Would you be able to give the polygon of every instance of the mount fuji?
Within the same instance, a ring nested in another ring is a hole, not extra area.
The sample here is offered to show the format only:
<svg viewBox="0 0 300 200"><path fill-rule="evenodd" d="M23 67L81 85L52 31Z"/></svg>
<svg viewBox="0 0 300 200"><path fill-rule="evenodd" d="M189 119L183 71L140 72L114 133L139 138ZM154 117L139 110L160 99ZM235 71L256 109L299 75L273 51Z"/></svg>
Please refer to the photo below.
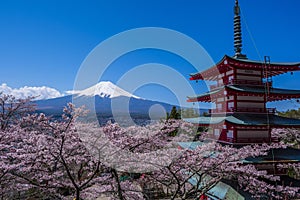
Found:
<svg viewBox="0 0 300 200"><path fill-rule="evenodd" d="M67 93L79 96L86 96L90 97L97 96L105 98L105 97L109 98L122 97L120 96L126 97L140 99L140 97L138 97L122 89L109 81L102 81L93 86L83 90L77 91L67 91Z"/></svg>
<svg viewBox="0 0 300 200"><path fill-rule="evenodd" d="M173 106L173 105L166 103L144 99L140 97L134 95L128 92L108 81L104 81L83 90L72 91L68 91L66 96L50 99L34 101L37 106L37 112L43 112L50 115L57 116L61 115L63 108L70 102L75 98L75 104L78 103L85 106L88 110L95 110L99 121L99 119L104 122L108 119L110 120L117 115L122 116L129 111L131 117L138 119L149 119L154 116L158 118L165 117L166 112L170 112ZM94 102L94 109L87 103L92 101Z"/></svg>

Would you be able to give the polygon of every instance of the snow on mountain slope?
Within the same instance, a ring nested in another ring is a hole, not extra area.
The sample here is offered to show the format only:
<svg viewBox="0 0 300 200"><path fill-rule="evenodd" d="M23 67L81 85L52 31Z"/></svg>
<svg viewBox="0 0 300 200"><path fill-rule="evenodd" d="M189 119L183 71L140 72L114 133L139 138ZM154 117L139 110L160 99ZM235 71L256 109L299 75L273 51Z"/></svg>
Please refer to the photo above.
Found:
<svg viewBox="0 0 300 200"><path fill-rule="evenodd" d="M69 91L66 93L80 96L97 96L111 98L123 96L127 97L131 97L135 98L140 99L140 97L134 95L122 89L109 81L102 81L93 86L83 90L77 91Z"/></svg>

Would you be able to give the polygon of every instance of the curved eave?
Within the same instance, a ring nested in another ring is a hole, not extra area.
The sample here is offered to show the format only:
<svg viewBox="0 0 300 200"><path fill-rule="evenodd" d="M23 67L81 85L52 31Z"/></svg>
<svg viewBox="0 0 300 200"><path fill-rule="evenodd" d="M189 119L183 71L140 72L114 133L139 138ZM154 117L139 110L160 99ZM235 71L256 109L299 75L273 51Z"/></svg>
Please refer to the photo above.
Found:
<svg viewBox="0 0 300 200"><path fill-rule="evenodd" d="M211 100L210 96L205 96L207 97L199 97L201 98L195 97L188 97L187 103L188 102L211 102Z"/></svg>
<svg viewBox="0 0 300 200"><path fill-rule="evenodd" d="M233 66L234 68L245 69L263 70L263 74L264 78L279 75L284 73L296 71L300 71L300 62L288 63L284 63L272 62L268 64L264 62L244 59L240 59L227 56L227 60L229 65Z"/></svg>
<svg viewBox="0 0 300 200"><path fill-rule="evenodd" d="M294 160L290 159L292 160L276 160L272 161L274 160L259 161L243 161L243 163L248 164L263 164L278 163L299 163L300 161L300 160Z"/></svg>
<svg viewBox="0 0 300 200"><path fill-rule="evenodd" d="M238 113L224 117L220 116L218 117L214 116L191 118L184 119L185 121L202 126L207 126L215 124L223 124L225 121L227 124L231 124L238 128L244 127L243 128L243 129L247 127L260 127L269 128L267 127L276 128L299 128L300 126L300 120L298 119L288 118L275 115L259 114L239 114Z"/></svg>
<svg viewBox="0 0 300 200"><path fill-rule="evenodd" d="M257 87L239 86L234 85L230 86L226 86L206 93L196 96L191 96L193 97L188 96L187 102L210 102L217 98L226 97L225 93L224 95L225 87L228 92L228 95L233 95L238 94L244 96L267 96L267 102L275 101L279 101L291 99L300 98L300 90L290 90L284 89L272 88L268 91L263 87L259 88ZM268 93L267 95L265 94Z"/></svg>
<svg viewBox="0 0 300 200"><path fill-rule="evenodd" d="M209 126L213 124L219 124L224 122L226 118L227 117L206 117L202 116L204 117L188 118L184 118L183 120L187 122L201 126Z"/></svg>
<svg viewBox="0 0 300 200"><path fill-rule="evenodd" d="M289 99L300 98L300 90L292 90L276 88L270 88L268 91L266 88L262 87L257 87L239 86L234 85L230 86L226 86L230 95L231 91L234 94L239 94L245 96L267 96L267 100L268 102L275 101L287 100Z"/></svg>
<svg viewBox="0 0 300 200"><path fill-rule="evenodd" d="M271 94L267 94L267 98L266 100L267 102L280 101L294 99L298 99L300 98L300 94L283 94L269 93ZM236 92L232 93L234 96L234 94L238 94L244 96L266 96L266 94L265 93L251 92L246 92L234 91ZM231 94L230 92L228 93Z"/></svg>
<svg viewBox="0 0 300 200"><path fill-rule="evenodd" d="M274 149L268 152L268 154L263 156L253 157L249 157L242 161L245 163L259 164L268 163L279 163L277 162L284 163L289 163L293 162L296 163L300 162L300 150L294 148L288 147L286 148Z"/></svg>
<svg viewBox="0 0 300 200"><path fill-rule="evenodd" d="M214 99L220 97L224 97L224 87L217 89L200 95L196 96L188 96L187 102L210 102Z"/></svg>
<svg viewBox="0 0 300 200"><path fill-rule="evenodd" d="M228 116L226 119L227 122L239 125L248 126L269 126L273 128L286 127L286 128L290 127L299 127L300 125L300 121L299 119L289 118L279 116L271 114L235 114L232 116Z"/></svg>
<svg viewBox="0 0 300 200"><path fill-rule="evenodd" d="M300 95L299 94L295 95L285 95L275 94L271 94L273 95L269 95L267 98L268 103L269 102L276 101L281 101L285 100L296 99L300 98Z"/></svg>
<svg viewBox="0 0 300 200"><path fill-rule="evenodd" d="M227 57L226 54L217 64L201 72L193 73L195 74L190 74L190 80L216 80L216 75L220 74L232 69L231 67L225 64L224 63L224 62Z"/></svg>
<svg viewBox="0 0 300 200"><path fill-rule="evenodd" d="M265 62L261 61L258 61L246 59L241 59L235 58L225 55L225 56L228 60L229 64L236 64L230 62L233 61L237 62L241 64L241 66L247 67L262 66L264 67L265 66ZM300 62L285 62L287 63L281 62L272 62L271 61L270 66L275 68L276 70L276 67L289 67L286 69L293 69L293 67L297 67L298 71L299 70Z"/></svg>
<svg viewBox="0 0 300 200"><path fill-rule="evenodd" d="M240 127L247 128L245 127L251 128L251 127L255 128L256 127L261 127L262 129L262 127L266 128L270 127L271 128L300 128L300 124L243 124L235 122L233 122L230 120L226 120L228 119L224 120L229 124L231 124L237 126L237 128L242 128Z"/></svg>
<svg viewBox="0 0 300 200"><path fill-rule="evenodd" d="M289 72L296 71L300 71L300 62L292 63L271 63L266 65L264 62L245 59L241 59L235 58L225 55L217 64L202 72L194 73L195 74L190 74L190 80L216 80L218 75L221 73L225 72L232 69L233 68L245 69L264 70L264 77L269 77L278 75Z"/></svg>

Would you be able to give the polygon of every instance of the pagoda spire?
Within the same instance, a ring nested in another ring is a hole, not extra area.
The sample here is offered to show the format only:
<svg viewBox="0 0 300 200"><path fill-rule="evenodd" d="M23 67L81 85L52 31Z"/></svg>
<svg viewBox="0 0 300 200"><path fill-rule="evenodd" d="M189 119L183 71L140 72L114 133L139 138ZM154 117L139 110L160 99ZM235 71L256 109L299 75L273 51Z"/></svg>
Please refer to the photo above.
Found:
<svg viewBox="0 0 300 200"><path fill-rule="evenodd" d="M246 55L242 54L242 37L241 24L240 13L240 9L239 5L238 0L235 0L234 13L234 49L235 53L234 57L236 58L247 59Z"/></svg>

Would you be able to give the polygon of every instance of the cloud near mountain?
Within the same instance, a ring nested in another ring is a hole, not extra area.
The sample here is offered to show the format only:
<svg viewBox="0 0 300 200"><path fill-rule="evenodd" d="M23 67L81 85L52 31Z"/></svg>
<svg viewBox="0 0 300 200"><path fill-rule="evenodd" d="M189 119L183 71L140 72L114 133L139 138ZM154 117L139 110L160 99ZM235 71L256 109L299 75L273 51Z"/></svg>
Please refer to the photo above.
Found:
<svg viewBox="0 0 300 200"><path fill-rule="evenodd" d="M63 96L64 95L57 90L53 88L44 86L36 87L25 86L20 88L13 88L9 87L6 83L4 83L0 85L0 92L2 92L5 94L9 94L14 96L17 98L27 98L25 97L31 96L36 97L36 100L48 99L55 98Z"/></svg>

